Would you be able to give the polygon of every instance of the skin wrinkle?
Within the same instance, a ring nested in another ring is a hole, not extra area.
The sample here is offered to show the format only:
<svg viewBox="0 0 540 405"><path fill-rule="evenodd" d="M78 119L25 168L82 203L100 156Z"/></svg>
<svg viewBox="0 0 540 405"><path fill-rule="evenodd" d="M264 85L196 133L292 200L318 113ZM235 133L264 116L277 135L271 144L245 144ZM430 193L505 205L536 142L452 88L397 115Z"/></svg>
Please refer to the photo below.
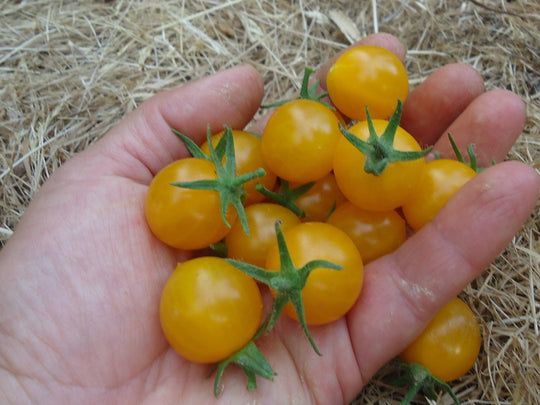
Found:
<svg viewBox="0 0 540 405"><path fill-rule="evenodd" d="M346 349L352 353L352 358L357 359L356 351L353 344L351 335L350 331L349 322L350 316L346 316L342 321L346 330L347 343L349 347ZM343 403L349 400L346 391L344 384L346 384L342 380L343 378L338 377L337 382L341 395L341 399ZM348 373L349 374L355 374L361 377L356 381L360 386L364 386L364 379L361 372L357 361L353 361L354 372ZM340 345L338 350L342 351L343 345ZM338 373L338 370L336 370L336 378ZM338 364L336 368L339 368L339 364Z"/></svg>

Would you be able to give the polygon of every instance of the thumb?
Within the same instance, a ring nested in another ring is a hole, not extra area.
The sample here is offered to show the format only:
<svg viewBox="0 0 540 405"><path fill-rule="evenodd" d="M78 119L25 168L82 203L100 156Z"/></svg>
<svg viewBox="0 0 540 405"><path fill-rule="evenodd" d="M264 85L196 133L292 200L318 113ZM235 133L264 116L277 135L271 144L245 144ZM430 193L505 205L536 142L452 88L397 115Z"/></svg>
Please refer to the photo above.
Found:
<svg viewBox="0 0 540 405"><path fill-rule="evenodd" d="M147 185L156 173L165 166L175 160L190 155L183 144L172 132L172 128L180 131L200 144L206 138L207 126L214 132L218 132L226 125L239 129L245 128L258 109L263 96L263 82L259 73L251 65L241 65L198 80L177 88L159 93L143 103L115 127L110 130L104 137L64 166L71 166L69 171L59 170L66 175L77 173L79 181L81 175L88 176L115 175L128 178ZM72 165L79 165L81 170L76 170Z"/></svg>

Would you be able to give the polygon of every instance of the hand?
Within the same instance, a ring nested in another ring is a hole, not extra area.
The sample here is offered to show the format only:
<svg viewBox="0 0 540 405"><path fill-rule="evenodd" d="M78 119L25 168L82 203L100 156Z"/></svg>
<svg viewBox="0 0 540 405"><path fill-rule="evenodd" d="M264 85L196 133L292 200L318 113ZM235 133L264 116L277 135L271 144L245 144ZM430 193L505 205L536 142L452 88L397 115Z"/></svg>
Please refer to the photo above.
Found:
<svg viewBox="0 0 540 405"><path fill-rule="evenodd" d="M263 93L262 79L251 66L241 66L152 97L95 144L59 168L38 193L21 220L17 229L0 254L0 403L112 403L250 403L310 403L339 404L351 401L375 372L398 353L420 332L434 313L478 275L505 247L535 206L540 182L535 170L516 162L500 163L482 172L451 199L438 216L395 252L367 265L364 286L359 300L347 317L326 326L309 328L323 356L316 356L297 323L283 316L268 338L261 340L261 350L278 374L273 382L258 378L258 390L246 391L243 371L232 367L225 372L223 395L216 401L212 389L211 366L193 364L181 358L168 345L160 329L158 309L161 290L179 260L184 260L191 254L170 249L155 239L146 225L143 208L146 190L153 176L169 162L189 155L183 145L170 131L173 127L201 143L208 123L215 132L227 124L235 128L245 128L260 105ZM473 141L477 146L480 166L503 159L523 128L525 111L522 101L510 92L499 90L484 92L482 80L469 66L449 65L438 70L410 94L404 108L402 124L425 145L432 144L443 157L452 153L445 134L450 131L462 148ZM378 34L360 42L384 46L403 59L405 51L393 36ZM322 85L327 67L321 71Z"/></svg>

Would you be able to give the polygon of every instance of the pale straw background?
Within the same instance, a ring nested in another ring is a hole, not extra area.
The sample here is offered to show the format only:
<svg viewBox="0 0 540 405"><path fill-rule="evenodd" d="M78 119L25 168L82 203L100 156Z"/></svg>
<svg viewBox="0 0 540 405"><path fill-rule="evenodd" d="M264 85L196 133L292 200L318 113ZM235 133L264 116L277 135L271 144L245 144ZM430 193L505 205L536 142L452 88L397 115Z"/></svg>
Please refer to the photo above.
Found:
<svg viewBox="0 0 540 405"><path fill-rule="evenodd" d="M350 0L322 1L307 0L151 1L116 0L110 1L5 0L0 2L0 241L8 239L33 195L56 168L95 141L124 116L146 99L160 91L244 62L252 63L265 78L266 103L290 96L297 91L305 65L316 68L352 41L377 31L393 33L408 47L406 65L413 87L444 63L461 62L475 67L485 79L487 89L506 88L519 94L527 104L528 117L525 130L508 157L536 166L540 165L540 5L537 0L416 0ZM486 404L540 404L540 298L540 257L538 212L537 208L522 230L494 263L462 295L481 321L483 345L479 359L469 374L452 385L463 403ZM359 395L356 403L398 403L405 392L388 386L396 367L389 365L381 370ZM448 395L441 395L437 403L450 403Z"/></svg>

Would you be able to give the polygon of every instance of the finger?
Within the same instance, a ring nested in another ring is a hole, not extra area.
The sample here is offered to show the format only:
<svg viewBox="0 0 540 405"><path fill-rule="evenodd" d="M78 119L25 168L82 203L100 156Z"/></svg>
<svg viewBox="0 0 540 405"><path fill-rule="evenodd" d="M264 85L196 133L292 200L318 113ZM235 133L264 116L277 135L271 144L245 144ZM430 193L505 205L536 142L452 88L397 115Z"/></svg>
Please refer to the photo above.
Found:
<svg viewBox="0 0 540 405"><path fill-rule="evenodd" d="M512 92L505 90L495 90L484 93L475 99L443 133L451 133L463 156L469 144L474 144L479 167L486 167L491 165L493 161L501 161L507 156L508 152L522 131L525 123L526 115L526 107L522 100ZM456 158L447 136L443 135L435 144L434 149L441 157Z"/></svg>
<svg viewBox="0 0 540 405"><path fill-rule="evenodd" d="M157 94L145 102L96 144L96 148L92 152L96 155L105 156L112 160L115 172L143 182L149 182L153 175L166 165L176 159L188 156L188 152L181 141L172 133L172 129L176 129L200 143L206 138L207 126L214 132L222 130L225 124L238 129L244 128L259 108L263 93L263 82L258 72L248 64L227 70L175 89Z"/></svg>
<svg viewBox="0 0 540 405"><path fill-rule="evenodd" d="M459 64L451 64L440 68L433 73L421 84L410 92L405 102L400 125L415 137L422 146L433 145L459 115L466 109L468 105L484 91L483 81L479 74L470 66Z"/></svg>
<svg viewBox="0 0 540 405"><path fill-rule="evenodd" d="M366 266L364 288L357 303L348 316L348 322L357 360L365 382L382 366L406 347L421 331L438 310L484 270L506 246L525 221L537 201L540 184L540 178L532 168L517 162L506 162L487 169L472 180L451 199L435 219L412 237L394 253Z"/></svg>

